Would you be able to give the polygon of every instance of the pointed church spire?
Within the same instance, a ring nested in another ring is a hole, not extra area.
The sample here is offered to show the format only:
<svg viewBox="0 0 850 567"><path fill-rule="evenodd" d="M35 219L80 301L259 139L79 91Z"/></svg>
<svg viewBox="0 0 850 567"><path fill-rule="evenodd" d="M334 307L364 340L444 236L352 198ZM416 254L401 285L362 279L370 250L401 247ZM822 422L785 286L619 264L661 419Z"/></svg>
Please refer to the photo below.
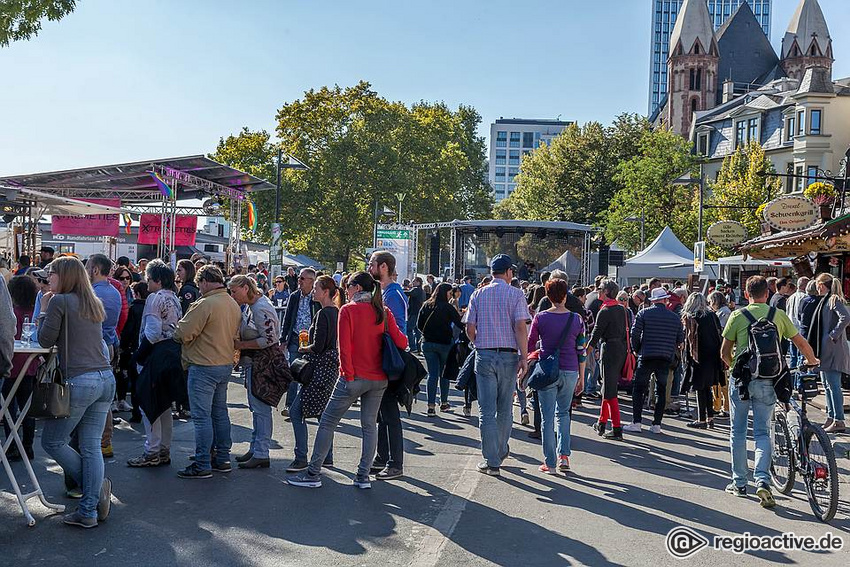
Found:
<svg viewBox="0 0 850 567"><path fill-rule="evenodd" d="M803 78L806 68L813 65L828 67L831 71L833 59L832 41L826 21L818 0L801 0L790 22L782 43L781 57L783 69L789 77L799 80Z"/></svg>
<svg viewBox="0 0 850 567"><path fill-rule="evenodd" d="M670 56L707 54L718 55L717 43L711 18L705 0L684 0L678 14L677 19L670 40L669 52Z"/></svg>

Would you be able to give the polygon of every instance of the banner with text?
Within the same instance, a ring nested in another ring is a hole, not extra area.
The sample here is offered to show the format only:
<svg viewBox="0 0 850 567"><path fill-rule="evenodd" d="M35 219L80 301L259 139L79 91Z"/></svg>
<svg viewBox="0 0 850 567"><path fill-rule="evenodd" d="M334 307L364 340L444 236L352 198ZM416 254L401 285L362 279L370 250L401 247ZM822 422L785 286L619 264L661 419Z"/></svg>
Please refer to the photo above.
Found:
<svg viewBox="0 0 850 567"><path fill-rule="evenodd" d="M117 237L119 232L119 214L111 214L76 216L52 215L51 220L51 230L52 234ZM91 203L117 207L121 206L121 199L78 199Z"/></svg>
<svg viewBox="0 0 850 567"><path fill-rule="evenodd" d="M177 215L175 219L175 246L194 246L196 237L197 227L197 217L190 215ZM138 244L158 244L162 230L162 216L158 214L142 214L140 220L140 225L138 239ZM167 238L166 245L172 245L168 240L170 238L170 232L167 227L171 217L166 217L165 221Z"/></svg>

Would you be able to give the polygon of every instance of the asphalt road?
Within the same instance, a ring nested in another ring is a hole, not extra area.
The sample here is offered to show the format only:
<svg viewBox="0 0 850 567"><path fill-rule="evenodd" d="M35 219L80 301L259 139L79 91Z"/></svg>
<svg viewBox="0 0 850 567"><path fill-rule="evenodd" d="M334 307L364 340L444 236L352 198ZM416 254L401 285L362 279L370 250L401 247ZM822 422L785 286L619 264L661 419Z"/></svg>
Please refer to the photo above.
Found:
<svg viewBox="0 0 850 567"><path fill-rule="evenodd" d="M0 565L131 565L142 566L323 565L410 565L421 567L440 565L654 565L766 565L771 563L845 565L850 557L850 507L844 504L830 527L814 520L799 482L791 497L777 496L778 506L773 512L761 509L755 496L740 500L722 492L729 479L728 427L706 432L688 430L683 419L667 419L663 435L631 435L622 443L598 439L589 426L599 409L595 403L574 412L572 472L567 476L547 476L536 471L543 453L518 422L501 478L485 477L474 470L479 459L477 419L460 415L460 397L454 397L457 411L426 419L424 402L416 404L412 417L405 418L406 476L398 481L373 482L373 490L357 490L351 484L360 450L356 407L342 422L335 441L335 469L326 473L321 490L298 489L284 484L292 445L291 424L276 416L271 469L239 471L205 480L179 480L175 474L193 448L192 423L176 423L171 467L131 470L124 461L140 453L143 439L140 426L121 423L114 436L115 458L108 461L106 470L114 482L114 502L110 519L89 532L65 526L37 502L30 501L38 525L27 528L3 474L0 483ZM842 552L760 551L740 555L705 548L689 559L676 562L664 548L667 532L683 524L705 537L742 534L775 535L787 532L818 537L829 531L847 541ZM250 416L241 384L234 378L229 395L235 454L246 450L250 435ZM65 504L59 468L38 447L34 468L51 499ZM623 416L629 415L628 398L622 398ZM310 440L314 438L315 422L310 423Z"/></svg>

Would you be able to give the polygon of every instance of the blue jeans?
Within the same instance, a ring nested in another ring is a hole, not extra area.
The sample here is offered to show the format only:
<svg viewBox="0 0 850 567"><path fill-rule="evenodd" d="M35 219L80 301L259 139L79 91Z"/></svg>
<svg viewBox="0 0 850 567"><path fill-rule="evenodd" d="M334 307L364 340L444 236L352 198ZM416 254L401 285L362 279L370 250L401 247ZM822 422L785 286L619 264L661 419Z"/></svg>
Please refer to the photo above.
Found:
<svg viewBox="0 0 850 567"><path fill-rule="evenodd" d="M570 444L570 429L571 421L570 410L573 396L578 379L578 371L560 370L557 382L546 388L537 391L542 418L541 425L541 431L543 450L545 462L550 468L555 467L558 456L567 456L571 455Z"/></svg>
<svg viewBox="0 0 850 567"><path fill-rule="evenodd" d="M441 403L445 404L448 403L449 393L449 379L443 378L443 374L451 348L450 344L445 344L430 342L424 342L422 345L422 350L426 363L428 371L427 392L427 402L430 407L436 404L437 386L438 380L441 393Z"/></svg>
<svg viewBox="0 0 850 567"><path fill-rule="evenodd" d="M230 461L231 439L231 427L227 407L227 389L233 367L229 365L211 366L190 365L188 373L188 388L192 419L195 431L195 463L203 470L211 470L210 451L215 440L216 458L219 463Z"/></svg>
<svg viewBox="0 0 850 567"><path fill-rule="evenodd" d="M598 392L599 366L596 356L598 351L594 351L593 355L587 358L587 361L585 373L585 383L584 394L592 394Z"/></svg>
<svg viewBox="0 0 850 567"><path fill-rule="evenodd" d="M820 374L825 387L826 401L826 410L827 416L837 421L844 421L845 417L843 405L843 395L841 387L841 381L842 373L839 371L824 371L822 370Z"/></svg>
<svg viewBox="0 0 850 567"><path fill-rule="evenodd" d="M803 360L803 358L799 350L792 342L790 345L790 369L796 369Z"/></svg>
<svg viewBox="0 0 850 567"><path fill-rule="evenodd" d="M285 399L285 407L291 409L291 407L299 390L299 384L293 380L290 384L287 391ZM294 360L300 357L301 355L298 351L299 347L299 343L297 339L295 340L290 340L287 346L288 357L288 361L291 367Z"/></svg>
<svg viewBox="0 0 850 567"><path fill-rule="evenodd" d="M411 352L420 352L420 339L422 335L417 326L418 316L418 312L414 313L409 313L407 325L407 335ZM424 344L423 346L423 352L424 350Z"/></svg>
<svg viewBox="0 0 850 567"><path fill-rule="evenodd" d="M115 393L115 380L111 370L102 370L79 375L69 379L71 415L68 419L45 420L42 435L42 447L82 489L83 496L79 505L79 511L82 516L95 519L97 513L96 509L104 476L104 464L101 449L101 439L109 410ZM76 429L79 442L79 453L69 446L70 435Z"/></svg>
<svg viewBox="0 0 850 567"><path fill-rule="evenodd" d="M256 458L263 459L268 459L272 430L272 407L251 394L252 367L248 367L246 370L247 395L249 408L252 413L252 420L253 424L250 450Z"/></svg>
<svg viewBox="0 0 850 567"><path fill-rule="evenodd" d="M307 425L302 413L301 398L303 390L300 390L297 394L290 409L290 417L295 439L294 455L296 461L305 462L307 461L308 434ZM332 441L326 458L324 462L329 463L333 462L333 446Z"/></svg>
<svg viewBox="0 0 850 567"><path fill-rule="evenodd" d="M731 423L730 438L732 469L732 478L737 487L746 486L748 474L747 439L748 417L751 408L753 416L753 435L755 442L755 463L754 480L758 483L770 483L770 470L772 455L772 447L770 435L770 423L776 399L774 388L771 380L752 380L749 385L750 400L741 400L736 386L730 387L730 415Z"/></svg>
<svg viewBox="0 0 850 567"><path fill-rule="evenodd" d="M483 456L489 467L499 467L503 459L509 451L508 444L512 427L512 403L518 367L519 355L515 353L476 349L475 368L480 417L479 422Z"/></svg>

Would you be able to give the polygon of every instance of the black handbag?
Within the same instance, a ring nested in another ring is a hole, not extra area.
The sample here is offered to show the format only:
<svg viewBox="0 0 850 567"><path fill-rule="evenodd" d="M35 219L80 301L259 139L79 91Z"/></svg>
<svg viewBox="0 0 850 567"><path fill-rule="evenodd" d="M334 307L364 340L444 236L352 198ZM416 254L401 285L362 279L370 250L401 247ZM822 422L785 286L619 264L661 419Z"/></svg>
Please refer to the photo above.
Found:
<svg viewBox="0 0 850 567"><path fill-rule="evenodd" d="M400 378L405 368L405 364L403 359L388 330L387 318L385 313L384 325L385 327L382 337L382 369L387 375L388 379L392 381Z"/></svg>
<svg viewBox="0 0 850 567"><path fill-rule="evenodd" d="M291 365L291 370L294 381L300 383L303 387L309 385L313 377L315 369L315 364L305 356L294 360Z"/></svg>
<svg viewBox="0 0 850 567"><path fill-rule="evenodd" d="M70 417L70 389L65 380L64 375L59 366L57 352L52 352L46 363L41 366L36 373L31 401L30 409L27 416L36 419L61 419ZM68 339L67 314L63 314L63 326L65 349L66 356L68 356Z"/></svg>
<svg viewBox="0 0 850 567"><path fill-rule="evenodd" d="M540 390L549 387L558 380L560 372L560 352L565 342L573 322L575 313L571 312L567 323L565 327L556 350L550 355L540 360L536 365L527 382L528 387L535 390Z"/></svg>

